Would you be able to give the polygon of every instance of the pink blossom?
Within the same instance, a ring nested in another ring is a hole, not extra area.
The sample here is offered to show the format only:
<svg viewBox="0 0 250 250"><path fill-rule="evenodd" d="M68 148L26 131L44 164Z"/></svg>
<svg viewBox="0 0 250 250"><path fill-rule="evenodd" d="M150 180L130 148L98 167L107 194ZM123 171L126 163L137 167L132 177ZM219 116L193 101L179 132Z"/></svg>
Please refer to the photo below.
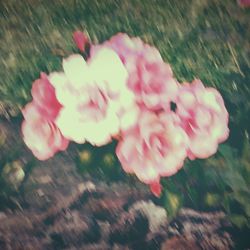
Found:
<svg viewBox="0 0 250 250"><path fill-rule="evenodd" d="M162 187L160 183L158 182L154 182L150 184L150 189L153 194L157 197L160 197L162 189Z"/></svg>
<svg viewBox="0 0 250 250"><path fill-rule="evenodd" d="M73 55L63 61L63 66L64 72L58 73L51 73L50 80L55 88L56 92L56 97L63 107L60 112L56 121L57 126L59 127L65 137L78 143L83 143L86 141L98 146L103 145L109 142L113 136L119 133L121 123L119 115L125 111L129 107L133 107L134 94L126 88L127 72L117 54L112 49L102 48L86 62L81 55ZM127 122L123 120L123 125Z"/></svg>
<svg viewBox="0 0 250 250"><path fill-rule="evenodd" d="M162 109L168 109L171 101L174 101L177 94L178 88L177 81L173 77L172 71L169 65L163 62L154 62L152 63L148 61L143 57L139 58L134 62L136 67L130 73L128 81L128 86L136 95L136 99L137 103L141 106L145 106L148 110L158 111Z"/></svg>
<svg viewBox="0 0 250 250"><path fill-rule="evenodd" d="M80 31L75 31L73 34L73 38L76 45L81 52L84 52L86 46L89 42L89 40L86 34Z"/></svg>
<svg viewBox="0 0 250 250"><path fill-rule="evenodd" d="M133 68L132 62L133 64L134 59L142 56L146 58L148 61L153 62L163 61L161 56L159 52L156 48L145 43L139 38L137 37L130 38L127 34L121 33L119 33L115 35L109 40L102 45L100 46L107 46L111 48L116 51L116 52L119 56L124 64L129 68L132 66Z"/></svg>
<svg viewBox="0 0 250 250"><path fill-rule="evenodd" d="M237 1L238 3L241 7L246 7L244 8L250 7L250 0L239 0Z"/></svg>
<svg viewBox="0 0 250 250"><path fill-rule="evenodd" d="M91 56L98 52L102 47L110 48L116 52L125 66L128 71L129 75L137 69L137 63L140 58L150 63L159 62L164 62L158 50L154 47L144 43L140 38L135 37L131 39L127 34L119 33L114 35L110 40L106 41L102 44L98 45L92 45L90 52Z"/></svg>
<svg viewBox="0 0 250 250"><path fill-rule="evenodd" d="M217 150L218 144L226 140L229 134L228 123L228 113L224 105L223 99L218 91L213 88L205 88L200 80L195 80L190 84L186 83L182 85L179 91L178 96L176 101L177 107L176 113L180 118L182 122L182 127L184 128L190 139L188 155L190 159L201 158L206 158L214 154Z"/></svg>
<svg viewBox="0 0 250 250"><path fill-rule="evenodd" d="M55 94L55 90L53 86L50 83L45 73L41 73L41 74L40 78L33 82L31 93L32 93L33 100L39 111L44 118L48 120L54 120L58 114L59 111L61 107L60 103L57 100Z"/></svg>
<svg viewBox="0 0 250 250"><path fill-rule="evenodd" d="M159 195L160 189L159 181L161 176L170 176L176 173L183 165L184 160L186 157L186 152L188 144L188 139L184 130L179 126L180 122L177 116L173 113L160 113L159 115L145 110L141 114L138 120L138 125L122 133L122 139L117 146L116 153L124 170L128 173L135 173L140 180L145 183L151 185L151 188L154 193Z"/></svg>
<svg viewBox="0 0 250 250"><path fill-rule="evenodd" d="M33 101L27 105L22 111L25 120L23 121L22 126L22 130L23 138L25 143L31 150L36 157L40 160L45 160L53 156L57 152L63 150L67 148L69 142L62 135L60 131L54 123L54 119L55 120L62 106L57 100L55 94L55 89L50 83L45 73L41 73L41 77L34 82L32 88L32 93Z"/></svg>
<svg viewBox="0 0 250 250"><path fill-rule="evenodd" d="M169 108L170 101L173 101L177 93L178 87L176 80L173 78L173 74L170 65L163 62L161 55L157 49L145 43L139 38L130 38L127 34L119 33L101 45L92 46L91 50L91 54L96 53L100 48L109 47L116 51L128 71L129 75L127 83L128 88L136 94L136 101L139 106L144 106L148 109L155 111L163 109Z"/></svg>
<svg viewBox="0 0 250 250"><path fill-rule="evenodd" d="M91 50L90 52L92 57L100 48L107 47L113 49L119 56L123 63L124 64L126 65L127 69L130 69L130 67L134 67L133 64L134 59L135 59L142 56L147 57L148 61L153 62L163 61L163 60L158 50L154 47L144 43L140 38L136 37L130 38L127 34L121 33L117 33L119 34L114 35L110 40L106 41L102 44L97 45L93 45L91 46Z"/></svg>
<svg viewBox="0 0 250 250"><path fill-rule="evenodd" d="M22 124L21 131L22 129L23 138L25 143L28 147L39 160L46 160L54 155L56 152L64 150L67 148L69 142L62 135L60 131L52 121L47 120L44 118L35 102L34 101L26 105L26 106L22 111L25 119Z"/></svg>

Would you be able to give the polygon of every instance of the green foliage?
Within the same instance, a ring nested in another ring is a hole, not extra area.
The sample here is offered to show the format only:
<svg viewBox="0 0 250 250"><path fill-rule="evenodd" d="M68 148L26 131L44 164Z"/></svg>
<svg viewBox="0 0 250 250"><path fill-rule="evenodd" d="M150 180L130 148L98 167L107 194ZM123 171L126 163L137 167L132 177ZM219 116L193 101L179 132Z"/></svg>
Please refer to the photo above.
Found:
<svg viewBox="0 0 250 250"><path fill-rule="evenodd" d="M179 196L178 200L182 200L182 205L187 206L196 207L197 209L208 210L221 208L225 210L230 220L238 227L250 226L250 192L249 188L250 184L250 176L249 162L248 159L250 150L249 143L247 139L241 155L233 148L225 144L220 146L216 155L206 160L196 160L192 162L188 161L183 170L182 170L174 176L168 178L163 181L165 189L163 196L172 192L175 191L177 197ZM175 214L181 206L172 205L171 199L167 198L168 199L163 199L163 203L170 214Z"/></svg>
<svg viewBox="0 0 250 250"><path fill-rule="evenodd" d="M7 133L6 123L1 123L0 126L0 210L9 209L15 209L20 208L20 203L19 205L20 198L23 192L23 185L36 163L34 159L32 160L24 159L23 154L23 148L24 144L21 138L16 138L17 135L10 135L9 130Z"/></svg>
<svg viewBox="0 0 250 250"><path fill-rule="evenodd" d="M115 154L115 149L117 142L115 141L103 147L95 147L87 143L78 146L78 156L76 160L77 168L78 166L79 173L83 174L91 174L91 176L108 181L117 181L126 179L130 178L125 174Z"/></svg>
<svg viewBox="0 0 250 250"><path fill-rule="evenodd" d="M231 222L235 225L240 228L242 228L247 225L248 225L248 221L246 217L242 215L235 214L231 214L233 215L230 215Z"/></svg>
<svg viewBox="0 0 250 250"><path fill-rule="evenodd" d="M4 165L1 161L2 164L0 168L0 210L7 208L16 208L17 204L15 203L15 199L18 195L18 191L24 179L25 175L22 164L20 161L13 161L9 162L6 162Z"/></svg>
<svg viewBox="0 0 250 250"><path fill-rule="evenodd" d="M173 218L177 213L182 206L183 204L183 198L181 194L179 193L175 193L171 192L166 189L163 191L162 200L163 204L167 211L167 213L169 218Z"/></svg>
<svg viewBox="0 0 250 250"><path fill-rule="evenodd" d="M215 207L219 205L220 201L220 195L216 194L217 193L212 193L209 192L205 195L204 199L205 205L207 205L209 207Z"/></svg>
<svg viewBox="0 0 250 250"><path fill-rule="evenodd" d="M2 177L6 183L7 183L12 186L16 189L19 187L23 180L25 176L25 174L23 168L23 167L20 161L13 161L15 162L5 164L5 165L2 171Z"/></svg>

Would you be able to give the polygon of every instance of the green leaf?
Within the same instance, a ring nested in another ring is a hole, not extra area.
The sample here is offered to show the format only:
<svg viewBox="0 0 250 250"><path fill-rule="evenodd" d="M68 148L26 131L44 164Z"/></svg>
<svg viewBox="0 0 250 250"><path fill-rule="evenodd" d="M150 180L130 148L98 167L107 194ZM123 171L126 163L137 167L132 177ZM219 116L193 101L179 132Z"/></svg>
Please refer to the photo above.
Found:
<svg viewBox="0 0 250 250"><path fill-rule="evenodd" d="M250 216L250 204L249 203L244 206L245 213L246 213L249 218Z"/></svg>
<svg viewBox="0 0 250 250"><path fill-rule="evenodd" d="M230 214L230 196L229 195L225 193L224 196L223 202L223 206L227 213L228 214Z"/></svg>
<svg viewBox="0 0 250 250"><path fill-rule="evenodd" d="M229 171L225 171L223 175L223 181L234 191L248 191L248 186L245 181L245 180L239 172L231 170L227 170Z"/></svg>
<svg viewBox="0 0 250 250"><path fill-rule="evenodd" d="M223 144L219 146L218 150L219 154L221 154L223 157L224 158L228 160L232 160L236 159L234 157L236 153L234 149L228 145L227 144Z"/></svg>
<svg viewBox="0 0 250 250"><path fill-rule="evenodd" d="M182 206L183 200L181 196L181 195L165 190L164 196L163 198L164 202L164 206L166 209L168 213L169 217L174 217Z"/></svg>
<svg viewBox="0 0 250 250"><path fill-rule="evenodd" d="M243 165L247 172L248 173L250 173L250 153L249 155L250 149L250 144L248 139L246 138L244 143L241 159L241 161ZM250 183L250 180L248 180L249 181Z"/></svg>
<svg viewBox="0 0 250 250"><path fill-rule="evenodd" d="M213 183L216 184L222 181L223 181L223 179L220 172L214 167L208 166L204 168L204 174L206 179L209 183Z"/></svg>
<svg viewBox="0 0 250 250"><path fill-rule="evenodd" d="M234 193L232 198L234 199L241 204L242 207L247 215L248 216L250 217L250 191L246 191L248 192L238 192Z"/></svg>
<svg viewBox="0 0 250 250"><path fill-rule="evenodd" d="M206 205L210 207L212 207L217 206L220 202L220 196L218 194L214 193L207 193L204 199Z"/></svg>
<svg viewBox="0 0 250 250"><path fill-rule="evenodd" d="M230 218L231 222L239 228L241 228L248 224L248 221L246 217L242 215L235 214L231 214L229 218Z"/></svg>

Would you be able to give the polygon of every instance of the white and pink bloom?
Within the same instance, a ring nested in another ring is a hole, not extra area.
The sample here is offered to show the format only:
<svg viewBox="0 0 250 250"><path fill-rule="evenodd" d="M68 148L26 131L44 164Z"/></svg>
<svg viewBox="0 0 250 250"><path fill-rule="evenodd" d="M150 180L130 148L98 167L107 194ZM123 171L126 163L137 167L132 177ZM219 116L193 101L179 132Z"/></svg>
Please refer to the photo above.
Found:
<svg viewBox="0 0 250 250"><path fill-rule="evenodd" d="M132 38L130 37L126 34L122 33L117 33L119 34L114 35L110 40L106 41L102 44L98 45L92 45L91 48L91 56L97 52L100 48L106 47L110 48L116 52L119 56L126 68L128 69L135 67L134 63L133 63L135 59L142 56L147 58L150 62L154 62L163 61L163 60L158 50L154 47L144 43L140 38L136 37Z"/></svg>
<svg viewBox="0 0 250 250"><path fill-rule="evenodd" d="M92 55L102 48L107 47L111 48L116 51L122 61L128 72L127 87L135 93L136 102L137 102L139 106L145 106L148 110L157 111L169 107L170 102L174 100L178 90L178 86L177 82L174 78L170 65L164 62L158 50L150 45L146 44L139 38L130 38L127 34L119 33L111 38L110 40L103 43L102 45L92 46L91 51Z"/></svg>
<svg viewBox="0 0 250 250"><path fill-rule="evenodd" d="M21 129L23 137L25 143L39 160L46 160L54 155L56 152L65 150L67 148L69 141L62 136L61 132L57 127L54 122L61 108L61 106L58 102L55 96L55 92L53 86L49 82L47 78L46 74L42 73L41 78L37 80L33 83L32 90L33 101L26 105L22 111L24 118Z"/></svg>
<svg viewBox="0 0 250 250"><path fill-rule="evenodd" d="M87 141L94 145L101 146L111 141L111 138L119 133L121 122L119 116L125 113L128 108L133 108L134 104L134 94L126 88L127 72L117 54L112 49L102 48L92 57L86 62L81 55L73 55L63 61L63 66L64 72L58 73L57 72L50 74L50 80L55 88L56 92L56 96L61 105L63 106L56 120L56 124L60 129L65 137L78 143L83 143Z"/></svg>
<svg viewBox="0 0 250 250"><path fill-rule="evenodd" d="M123 132L122 134L122 138L117 147L116 153L124 170L128 173L135 173L138 178L143 182L150 185L154 185L156 187L160 180L160 176L170 176L176 173L183 165L184 159L186 158L188 145L188 138L184 130L180 126L180 119L173 113L162 113L158 115L154 113L144 110L139 117L138 123L135 127Z"/></svg>
<svg viewBox="0 0 250 250"><path fill-rule="evenodd" d="M154 111L159 111L163 109L169 109L171 101L174 101L177 94L178 88L177 81L173 77L172 71L169 65L163 62L155 62L151 63L143 58L138 58L135 62L136 68L130 74L128 81L128 86L136 95L136 101L140 107L144 107L149 110Z"/></svg>
<svg viewBox="0 0 250 250"><path fill-rule="evenodd" d="M223 99L218 91L213 88L205 88L200 80L194 80L191 84L187 83L182 84L179 90L176 102L177 106L176 113L180 118L183 129L184 129L189 137L189 146L188 155L190 159L201 158L206 158L214 154L217 150L218 144L226 140L229 134L228 123L228 113L224 105Z"/></svg>
<svg viewBox="0 0 250 250"><path fill-rule="evenodd" d="M63 137L60 131L54 123L45 119L41 116L37 107L34 103L29 103L22 112L25 118L22 125L22 130L23 138L25 143L36 157L40 160L46 160L50 158L59 151L63 151L67 148L69 141Z"/></svg>
<svg viewBox="0 0 250 250"><path fill-rule="evenodd" d="M31 93L33 98L33 102L34 102L39 112L45 119L53 121L57 116L62 106L61 105L57 100L55 94L55 90L53 86L50 83L46 74L45 73L41 73L40 78L34 81L32 87Z"/></svg>

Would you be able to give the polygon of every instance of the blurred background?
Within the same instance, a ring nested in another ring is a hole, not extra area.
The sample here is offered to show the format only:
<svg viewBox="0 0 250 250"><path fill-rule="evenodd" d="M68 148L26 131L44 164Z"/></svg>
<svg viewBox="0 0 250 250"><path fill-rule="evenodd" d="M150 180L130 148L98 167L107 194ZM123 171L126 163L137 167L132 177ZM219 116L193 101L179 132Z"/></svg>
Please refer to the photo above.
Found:
<svg viewBox="0 0 250 250"><path fill-rule="evenodd" d="M238 249L246 249L250 246L248 237L250 232L250 139L250 9L241 5L235 0L184 0L180 1L170 0L107 0L103 1L93 0L60 0L56 1L42 0L28 0L24 1L8 0L0 0L0 154L0 220L4 219L5 226L11 221L9 213L13 213L13 222L19 212L24 217L29 213L42 215L56 204L61 208L68 207L80 198L73 193L83 181L92 180L97 186L99 182L109 186L112 191L108 191L103 187L103 192L116 192L116 183L123 183L136 197L142 195L150 196L150 191L133 176L125 175L114 153L116 142L101 148L96 148L87 144L81 145L71 144L67 152L60 153L51 160L44 162L38 162L24 145L20 133L20 126L22 121L21 108L31 100L31 91L32 82L39 77L41 71L48 73L61 68L62 58L78 51L72 39L72 33L76 30L81 30L87 33L93 43L101 43L120 31L132 36L139 36L143 41L157 47L165 61L171 64L175 76L180 82L191 81L195 78L200 78L206 86L212 86L219 90L223 97L230 116L229 124L230 130L229 139L221 145L215 155L205 160L186 161L184 168L174 176L161 180L164 190L160 199L152 198L156 204L166 209L170 221L175 219L182 206L205 212L223 211L228 221L233 225L232 233ZM4 235L4 226L0 230L0 246L8 247ZM59 203L64 200L64 205Z"/></svg>

